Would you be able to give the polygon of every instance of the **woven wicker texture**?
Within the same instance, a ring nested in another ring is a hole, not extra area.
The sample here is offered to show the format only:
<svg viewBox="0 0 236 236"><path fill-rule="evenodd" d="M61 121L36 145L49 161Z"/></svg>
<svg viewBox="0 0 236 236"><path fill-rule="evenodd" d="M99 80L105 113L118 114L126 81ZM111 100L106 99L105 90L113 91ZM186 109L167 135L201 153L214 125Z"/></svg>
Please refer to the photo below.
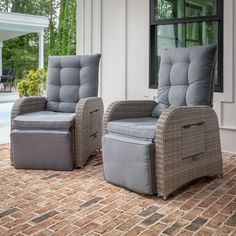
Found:
<svg viewBox="0 0 236 236"><path fill-rule="evenodd" d="M169 108L164 112L163 112L157 123L155 144L156 142L156 178L158 195L163 197L165 199L173 192L184 185L199 177L207 176L222 175L223 172L218 120L215 111L211 108L207 106L198 106L186 107L181 107ZM103 118L103 134L107 134L107 123L112 120L147 116L151 116L151 111L156 103L152 101L121 101L110 104Z"/></svg>
<svg viewBox="0 0 236 236"><path fill-rule="evenodd" d="M72 144L75 160L76 167L83 167L86 161L91 154L101 147L102 120L103 110L103 103L101 98L94 97L90 98L81 99L78 104L76 109L75 124L71 129L72 135ZM11 114L11 130L14 130L13 120L16 116L27 113L45 110L46 104L46 99L42 97L31 97L29 98L18 99L13 106ZM10 156L11 160L11 163L13 163L12 151Z"/></svg>
<svg viewBox="0 0 236 236"><path fill-rule="evenodd" d="M102 99L95 97L89 98L81 99L78 104L76 108L75 127L74 133L75 135L75 162L77 167L83 167L89 156L96 150L101 148L102 123L102 118L104 110L103 105Z"/></svg>
<svg viewBox="0 0 236 236"><path fill-rule="evenodd" d="M218 120L215 111L211 108L207 106L194 106L192 107L182 107L170 108L163 112L157 124L156 135L156 170L157 190L159 195L165 198L171 193L190 181L203 176L223 175L220 138Z"/></svg>

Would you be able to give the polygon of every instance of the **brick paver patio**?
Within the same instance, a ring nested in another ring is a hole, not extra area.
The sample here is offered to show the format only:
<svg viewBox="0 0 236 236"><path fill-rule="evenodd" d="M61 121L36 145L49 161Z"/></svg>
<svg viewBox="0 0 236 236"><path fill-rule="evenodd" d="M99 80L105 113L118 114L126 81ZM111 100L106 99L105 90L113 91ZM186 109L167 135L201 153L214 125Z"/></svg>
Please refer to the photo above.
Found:
<svg viewBox="0 0 236 236"><path fill-rule="evenodd" d="M212 178L202 179L197 181L193 184L182 189L168 200L164 201L158 198L139 195L107 183L103 180L101 154L92 157L86 168L68 172L16 170L9 165L9 145L0 145L0 235L73 235L108 235L112 236L121 235L178 235L182 236L189 235L236 235L236 155L224 155L224 179Z"/></svg>

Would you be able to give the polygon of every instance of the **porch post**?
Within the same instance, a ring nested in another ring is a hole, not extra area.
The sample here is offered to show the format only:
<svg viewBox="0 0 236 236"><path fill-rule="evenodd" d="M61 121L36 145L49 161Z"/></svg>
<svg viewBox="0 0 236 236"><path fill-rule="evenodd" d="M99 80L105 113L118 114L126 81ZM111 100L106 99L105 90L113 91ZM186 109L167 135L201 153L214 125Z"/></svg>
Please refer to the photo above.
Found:
<svg viewBox="0 0 236 236"><path fill-rule="evenodd" d="M4 42L0 41L0 75L2 75L2 53L3 43Z"/></svg>
<svg viewBox="0 0 236 236"><path fill-rule="evenodd" d="M44 68L44 31L42 31L38 34L39 36L39 68Z"/></svg>

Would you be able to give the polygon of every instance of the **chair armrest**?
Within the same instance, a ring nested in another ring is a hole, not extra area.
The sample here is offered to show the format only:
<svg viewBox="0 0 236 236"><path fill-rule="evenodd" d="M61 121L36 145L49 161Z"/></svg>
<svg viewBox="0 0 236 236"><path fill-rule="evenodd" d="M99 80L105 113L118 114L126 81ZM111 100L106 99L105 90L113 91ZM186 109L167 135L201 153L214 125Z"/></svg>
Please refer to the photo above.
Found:
<svg viewBox="0 0 236 236"><path fill-rule="evenodd" d="M46 98L42 97L29 97L25 98L21 98L17 99L12 108L11 113L11 131L13 128L13 122L12 122L15 117L22 114L45 110L46 102L47 102Z"/></svg>
<svg viewBox="0 0 236 236"><path fill-rule="evenodd" d="M222 159L220 138L218 120L215 112L210 106L185 106L181 107L169 108L164 111L157 122L156 137L155 143L156 145L156 173L158 193L162 196L166 196L192 179L206 175L222 174ZM197 173L193 172L193 173L188 172L187 176L183 174L188 170L193 169L193 165L199 165L201 170ZM182 175L182 178L175 177ZM209 164L202 164L206 162Z"/></svg>
<svg viewBox="0 0 236 236"><path fill-rule="evenodd" d="M96 149L100 148L100 140L102 128L102 118L104 110L102 99L97 97L92 97L86 98L81 99L77 105L76 109L75 122L75 161L77 167L83 167L86 161L88 156L92 154Z"/></svg>
<svg viewBox="0 0 236 236"><path fill-rule="evenodd" d="M112 103L107 109L103 117L103 135L106 134L107 130L107 124L109 121L123 119L134 118L147 117L151 116L153 110L157 103L155 101L147 100L135 100L131 101L117 101Z"/></svg>
<svg viewBox="0 0 236 236"><path fill-rule="evenodd" d="M208 128L212 128L213 126L218 129L219 129L218 120L215 110L208 106L202 106L198 105L200 106L187 106L175 107L171 107L165 110L161 115L158 121L157 126L157 131L156 131L159 138L167 138L166 136L166 132L164 131L172 132L172 134L176 132L177 126L179 130L182 126L183 127L187 128L196 125L200 125L204 123L206 124ZM174 128L176 129L172 130L170 130Z"/></svg>
<svg viewBox="0 0 236 236"><path fill-rule="evenodd" d="M80 99L80 100L77 105L76 108L75 124L80 126L86 124L86 125L90 125L89 121L91 113L93 113L98 112L96 113L99 117L99 115L103 115L103 111L104 111L102 99L98 97L88 97L90 98L86 98Z"/></svg>
<svg viewBox="0 0 236 236"><path fill-rule="evenodd" d="M203 148L209 149L213 142L219 149L221 145L220 143L219 128L218 120L217 116L215 112L211 107L207 106L183 106L181 107L169 108L164 111L160 117L157 123L156 136L156 150L162 150L162 153L159 153L161 159L166 158L172 158L171 155L179 153L179 149L176 149L177 146L182 146L181 155L192 156L196 155L199 150L197 150L197 140L201 143L205 143ZM202 132L202 137L199 136L200 132ZM186 151L185 148L188 149L186 153L183 153ZM187 140L184 139L188 136ZM185 147L182 145L186 145Z"/></svg>

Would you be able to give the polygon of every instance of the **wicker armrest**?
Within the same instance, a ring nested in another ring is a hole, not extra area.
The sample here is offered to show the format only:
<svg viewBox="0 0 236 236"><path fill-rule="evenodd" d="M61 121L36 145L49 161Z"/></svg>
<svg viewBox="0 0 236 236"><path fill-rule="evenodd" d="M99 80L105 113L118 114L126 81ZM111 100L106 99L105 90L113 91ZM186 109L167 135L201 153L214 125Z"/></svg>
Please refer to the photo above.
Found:
<svg viewBox="0 0 236 236"><path fill-rule="evenodd" d="M27 113L40 111L45 110L45 108L47 100L43 97L28 97L26 98L19 98L14 104L11 111L11 125L14 118L19 115Z"/></svg>
<svg viewBox="0 0 236 236"><path fill-rule="evenodd" d="M155 101L147 100L134 100L132 101L117 101L112 103L107 109L103 117L103 133L104 135L107 131L107 124L109 121L123 119L133 118L146 117L151 116L153 110L157 103Z"/></svg>
<svg viewBox="0 0 236 236"><path fill-rule="evenodd" d="M193 106L191 107L180 107L170 108L164 111L158 120L156 132L156 173L158 193L165 197L176 189L195 178L207 175L214 175L215 173L222 174L222 166L221 149L218 120L215 112L211 107L205 106ZM197 173L193 171L186 174L186 170L192 170L196 167L199 168Z"/></svg>
<svg viewBox="0 0 236 236"><path fill-rule="evenodd" d="M102 127L102 118L104 110L103 105L102 99L97 97L91 97L89 98L85 98L80 100L76 108L75 125L75 161L77 167L83 167L89 155L101 146L101 140L100 142L101 137Z"/></svg>
<svg viewBox="0 0 236 236"><path fill-rule="evenodd" d="M185 127L186 128L196 125L200 125L204 123L209 128L215 127L215 128L219 129L218 121L217 116L215 112L211 107L207 106L183 106L179 107L171 107L165 110L160 117L158 121L157 128L157 136L160 138L165 138L166 131L170 132L175 133L178 126L178 129Z"/></svg>

